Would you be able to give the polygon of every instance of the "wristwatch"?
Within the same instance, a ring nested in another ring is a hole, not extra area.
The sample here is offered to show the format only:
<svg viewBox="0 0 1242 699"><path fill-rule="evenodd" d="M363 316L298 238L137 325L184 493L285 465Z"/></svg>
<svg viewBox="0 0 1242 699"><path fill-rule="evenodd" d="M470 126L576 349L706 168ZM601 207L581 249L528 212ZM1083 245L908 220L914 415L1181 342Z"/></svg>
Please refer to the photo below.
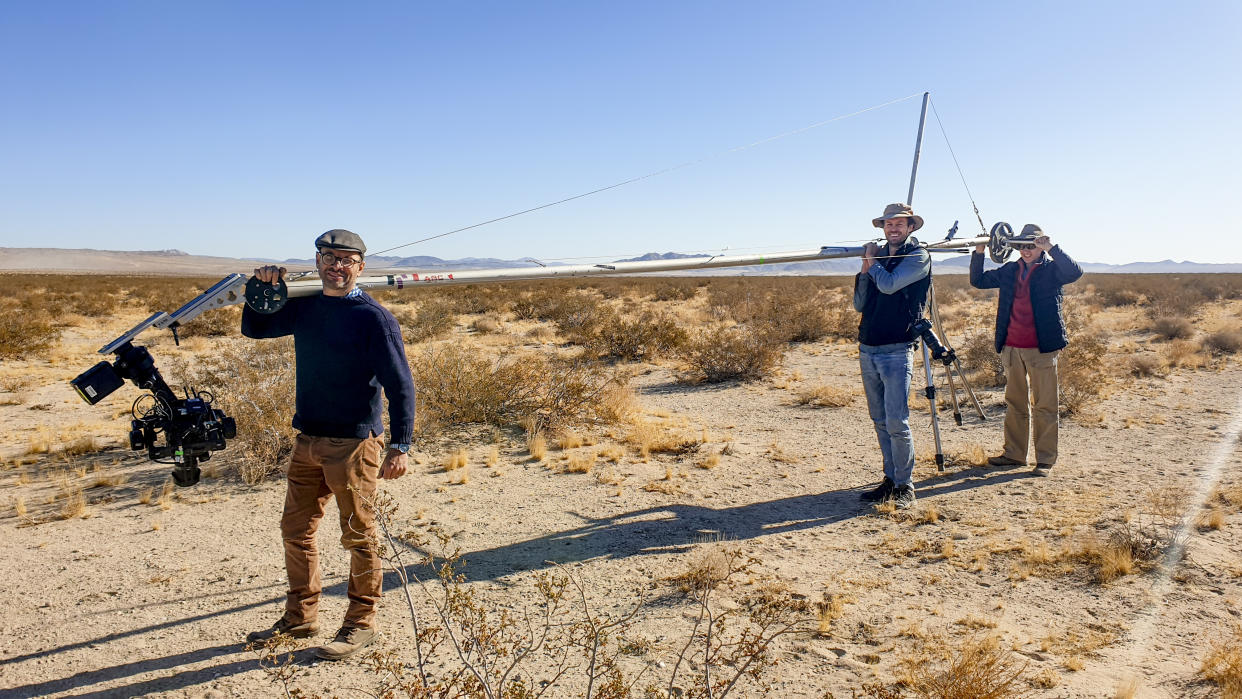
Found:
<svg viewBox="0 0 1242 699"><path fill-rule="evenodd" d="M389 449L398 451L403 454L408 454L411 447L411 445L407 443L393 443L389 445Z"/></svg>

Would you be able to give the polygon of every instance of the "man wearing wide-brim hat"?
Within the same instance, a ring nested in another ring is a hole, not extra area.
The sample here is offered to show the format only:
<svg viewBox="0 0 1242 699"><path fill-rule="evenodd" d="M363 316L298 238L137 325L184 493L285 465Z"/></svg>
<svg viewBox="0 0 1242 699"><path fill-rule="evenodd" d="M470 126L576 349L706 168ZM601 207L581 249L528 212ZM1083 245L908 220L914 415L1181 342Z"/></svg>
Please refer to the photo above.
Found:
<svg viewBox="0 0 1242 699"><path fill-rule="evenodd" d="M1058 246L1054 246L1038 225L1027 223L1008 245L1019 252L1019 258L991 271L983 271L984 246L977 246L970 261L970 283L978 289L999 288L995 335L995 349L1000 355L1006 377L1006 415L1004 425L1004 446L1002 454L987 459L991 466L1023 466L1027 464L1028 446L1033 438L1036 460L1035 475L1049 475L1058 455L1059 410L1057 362L1059 351L1068 345L1062 310L1062 286L1074 282L1083 275L1080 266Z"/></svg>
<svg viewBox="0 0 1242 699"><path fill-rule="evenodd" d="M913 483L914 450L909 421L908 397L912 380L913 351L917 338L912 325L924 314L930 283L930 256L911 234L923 226L923 221L908 205L896 203L887 206L882 215L872 220L873 227L883 229L886 245L881 247L869 242L865 248L861 270L855 281L854 306L862 315L859 328L859 362L870 416L874 424L883 460L884 478L878 486L861 494L863 501L879 502L891 499L898 508L908 508L915 502Z"/></svg>

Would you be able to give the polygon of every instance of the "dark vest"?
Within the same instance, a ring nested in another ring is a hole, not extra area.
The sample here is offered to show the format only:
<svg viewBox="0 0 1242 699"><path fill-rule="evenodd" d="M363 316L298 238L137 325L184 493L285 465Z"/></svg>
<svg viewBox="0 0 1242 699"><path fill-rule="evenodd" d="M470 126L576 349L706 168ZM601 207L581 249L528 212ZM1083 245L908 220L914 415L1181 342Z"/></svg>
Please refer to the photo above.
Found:
<svg viewBox="0 0 1242 699"><path fill-rule="evenodd" d="M912 342L917 338L910 326L923 315L931 282L930 269L928 275L892 294L881 293L877 290L871 295L862 311L859 329L859 343L872 346ZM887 271L891 272L905 259L905 255L915 252L919 248L907 241L892 257L879 257L876 264L882 264Z"/></svg>

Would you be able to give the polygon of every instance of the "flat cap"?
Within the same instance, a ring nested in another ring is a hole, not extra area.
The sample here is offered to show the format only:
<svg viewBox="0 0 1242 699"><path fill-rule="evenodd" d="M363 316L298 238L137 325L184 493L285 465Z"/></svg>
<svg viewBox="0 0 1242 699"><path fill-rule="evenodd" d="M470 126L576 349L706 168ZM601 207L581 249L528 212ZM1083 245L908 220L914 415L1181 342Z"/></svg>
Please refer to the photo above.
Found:
<svg viewBox="0 0 1242 699"><path fill-rule="evenodd" d="M366 252L366 246L358 235L348 230L342 229L334 229L321 234L315 241L315 248L326 248L358 252L364 256Z"/></svg>

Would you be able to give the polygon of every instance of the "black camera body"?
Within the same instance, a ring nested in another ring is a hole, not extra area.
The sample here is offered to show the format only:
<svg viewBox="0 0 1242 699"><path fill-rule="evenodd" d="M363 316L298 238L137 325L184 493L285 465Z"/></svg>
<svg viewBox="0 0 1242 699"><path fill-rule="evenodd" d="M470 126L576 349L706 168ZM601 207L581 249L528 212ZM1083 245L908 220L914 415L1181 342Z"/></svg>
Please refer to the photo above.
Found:
<svg viewBox="0 0 1242 699"><path fill-rule="evenodd" d="M178 397L163 379L146 348L126 342L114 350L117 358L113 363L103 361L72 380L72 384L82 398L92 406L123 385L126 379L151 393L135 402L129 438L131 450L146 450L150 459L158 463L173 463L172 477L177 486L191 486L199 481L201 473L197 463L211 459L212 452L224 449L228 440L237 437L235 420L212 406L212 395L207 392L186 392L184 397Z"/></svg>
<svg viewBox="0 0 1242 699"><path fill-rule="evenodd" d="M924 318L920 318L910 325L913 333L922 339L931 353L933 359L939 361L948 367L956 358L955 351L944 346L934 332L931 322Z"/></svg>

